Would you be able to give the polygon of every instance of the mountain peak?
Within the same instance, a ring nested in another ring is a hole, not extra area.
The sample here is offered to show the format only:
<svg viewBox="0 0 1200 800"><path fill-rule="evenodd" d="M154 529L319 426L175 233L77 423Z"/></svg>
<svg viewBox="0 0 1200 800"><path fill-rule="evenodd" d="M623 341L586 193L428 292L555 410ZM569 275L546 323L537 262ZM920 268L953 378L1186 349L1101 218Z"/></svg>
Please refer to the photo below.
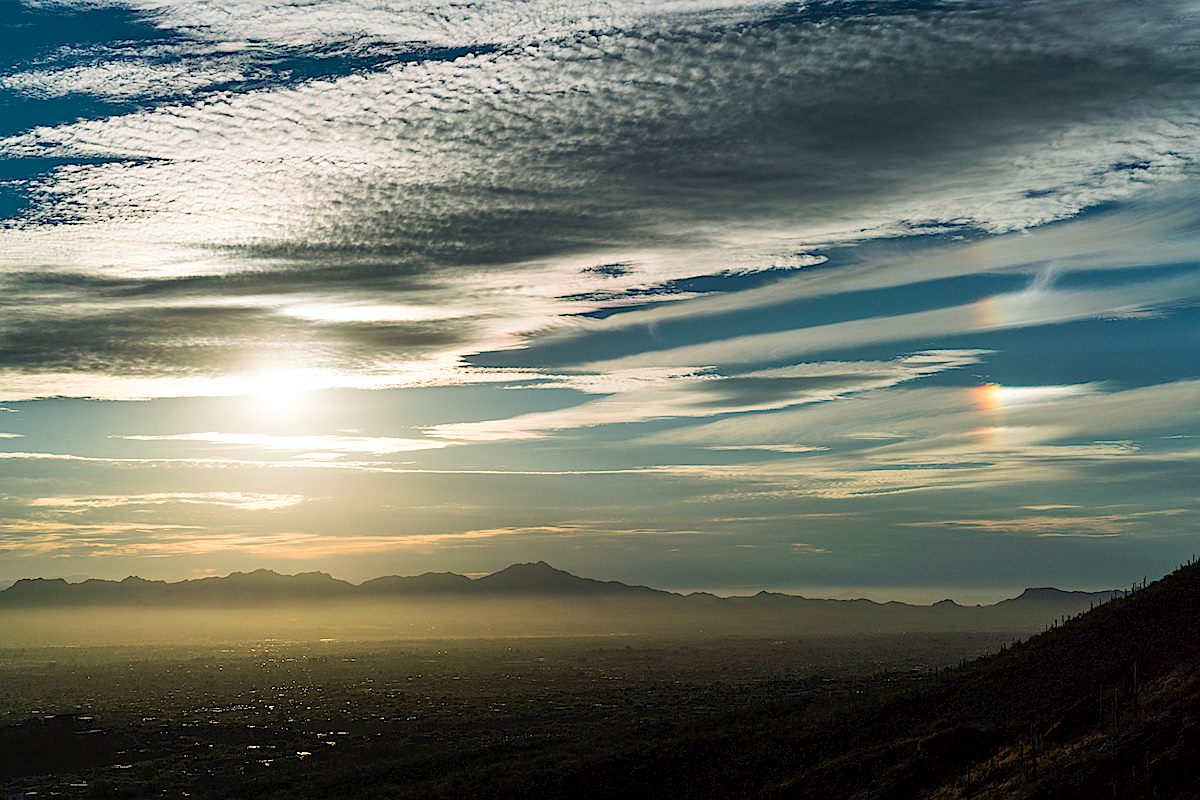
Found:
<svg viewBox="0 0 1200 800"><path fill-rule="evenodd" d="M565 593L578 594L627 590L631 588L623 584L583 578L552 566L544 561L514 564L504 569L478 579L474 583L479 590L513 593L545 594Z"/></svg>
<svg viewBox="0 0 1200 800"><path fill-rule="evenodd" d="M515 579L526 580L543 580L549 578L561 578L565 577L577 580L586 580L554 567L544 561L526 562L513 564L498 571L478 579L480 581L509 580Z"/></svg>
<svg viewBox="0 0 1200 800"><path fill-rule="evenodd" d="M18 579L9 589L15 589L19 587L44 586L66 586L71 585L63 578L46 578L38 577L36 578L26 578Z"/></svg>
<svg viewBox="0 0 1200 800"><path fill-rule="evenodd" d="M254 581L293 582L316 582L337 581L329 573L318 571L312 571L293 574L284 574L270 569L261 568L248 572L233 572L224 578L216 577L201 579L207 581L220 581L249 582Z"/></svg>
<svg viewBox="0 0 1200 800"><path fill-rule="evenodd" d="M1031 587L1024 590L1021 594L1018 599L1042 599L1059 597L1067 592L1053 587Z"/></svg>
<svg viewBox="0 0 1200 800"><path fill-rule="evenodd" d="M565 571L554 567L543 560L533 562L523 562L513 564L488 576L510 573L537 574L557 574L570 575Z"/></svg>

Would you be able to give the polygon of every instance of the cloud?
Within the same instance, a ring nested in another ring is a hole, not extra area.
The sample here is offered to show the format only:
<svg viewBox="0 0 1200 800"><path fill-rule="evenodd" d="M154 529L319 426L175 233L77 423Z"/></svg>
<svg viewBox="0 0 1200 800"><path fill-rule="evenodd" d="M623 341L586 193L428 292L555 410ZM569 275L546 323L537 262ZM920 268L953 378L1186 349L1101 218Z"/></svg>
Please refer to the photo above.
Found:
<svg viewBox="0 0 1200 800"><path fill-rule="evenodd" d="M902 286L981 274L1065 275L1070 273L1123 270L1189 263L1195 250L1195 189L1189 185L1160 187L1119 208L1097 211L1067 222L964 241L941 242L914 250L909 242L899 241L891 246L877 246L867 255L856 255L854 248L837 249L838 269L800 272L760 288L710 294L686 303L656 306L588 321L577 330L564 332L561 337L661 323L675 319L696 319L762 309L789 302L846 294L890 289Z"/></svg>
<svg viewBox="0 0 1200 800"><path fill-rule="evenodd" d="M297 394L332 387L372 390L433 385L442 386L460 386L495 383L505 384L545 379L545 373L528 370L493 369L454 369L452 364L411 363L395 365L393 369L383 373L314 369L273 369L269 360L260 356L258 361L233 374L214 376L186 374L144 376L133 374L118 375L101 372L25 372L0 370L0 395L11 401L22 401L60 397L72 397L124 401L138 401L159 398L216 397L256 397L258 403L283 378L289 385L288 390Z"/></svg>
<svg viewBox="0 0 1200 800"><path fill-rule="evenodd" d="M80 94L96 96L111 100L123 100L187 95L215 85L247 80L250 76L249 71L234 63L214 63L208 59L188 59L166 64L141 61L121 61L23 71L0 77L0 89L40 99L51 99Z"/></svg>
<svg viewBox="0 0 1200 800"><path fill-rule="evenodd" d="M732 465L665 465L652 471L665 476L709 481L719 484L731 482L750 484L761 488L748 491L741 489L714 495L711 499L752 498L814 498L843 501L896 496L921 492L985 490L1048 482L1069 480L1078 476L1065 465L1003 459L980 465L963 465L959 467L879 465L866 460L858 464L786 461Z"/></svg>
<svg viewBox="0 0 1200 800"><path fill-rule="evenodd" d="M60 513L78 513L134 506L193 505L207 505L225 507L247 511L270 511L293 507L305 501L305 496L295 495L231 492L170 492L132 495L106 495L39 497L27 502L30 507L41 508Z"/></svg>
<svg viewBox="0 0 1200 800"><path fill-rule="evenodd" d="M1054 392L1027 392L1028 387L999 387L989 384L976 387L910 387L857 398L853 404L826 404L712 422L646 437L649 443L702 445L759 443L844 444L848 441L885 442L875 447L891 452L949 435L968 437L979 446L1002 446L1007 442L1025 444L1076 437L1112 437L1149 429L1191 426L1200 414L1200 381L1183 380L1113 391L1095 383L1063 387Z"/></svg>
<svg viewBox="0 0 1200 800"><path fill-rule="evenodd" d="M437 425L426 429L429 436L460 442L515 441L542 438L556 431L673 418L701 418L830 401L853 394L885 388L978 363L987 351L969 350L919 352L887 362L816 362L723 375L706 371L684 372L668 369L598 370L593 374L559 376L547 385L608 396L564 409L478 422Z"/></svg>
<svg viewBox="0 0 1200 800"><path fill-rule="evenodd" d="M746 0L688 0L663 3L640 0L602 0L580 7L542 0L515 5L496 1L468 5L440 0L417 2L372 2L368 0L326 0L320 4L256 0L37 0L37 5L64 8L129 7L163 27L177 29L193 37L221 41L263 41L296 46L328 42L354 44L387 42L455 45L512 40L541 35L550 36L570 31L636 26L651 19L683 15L695 16L739 8L754 12L761 6Z"/></svg>
<svg viewBox="0 0 1200 800"><path fill-rule="evenodd" d="M263 557L300 560L474 546L494 540L527 537L543 538L644 535L672 536L697 533L693 531L612 528L598 529L573 525L521 526L471 529L458 532L397 535L338 535L307 532L198 532L185 526L118 523L87 525L73 525L36 521L0 522L0 551L13 555L44 555L166 557L233 553Z"/></svg>
<svg viewBox="0 0 1200 800"><path fill-rule="evenodd" d="M133 441L152 442L185 442L313 453L386 455L445 447L445 443L421 439L411 439L392 437L370 437L331 435L294 435L290 436L246 433L199 432L195 433L156 435L127 435L114 437Z"/></svg>
<svg viewBox="0 0 1200 800"><path fill-rule="evenodd" d="M912 526L1029 535L1041 538L1109 538L1130 533L1162 516L1176 516L1192 513L1186 509L1166 509L1162 510L1116 514L1092 514L1072 516L1060 515L1030 515L1005 519L964 519L931 521L905 524Z"/></svg>
<svg viewBox="0 0 1200 800"><path fill-rule="evenodd" d="M753 445L709 445L706 449L717 451L738 451L755 450L768 452L791 453L803 453L827 451L829 448L816 446L796 445L751 444Z"/></svg>
<svg viewBox="0 0 1200 800"><path fill-rule="evenodd" d="M523 347L549 330L590 329L578 316L616 304L705 301L679 282L698 275L724 278L769 267L810 269L826 249L866 239L952 231L1002 233L1065 219L1099 203L1132 200L1187 176L1200 150L1196 87L1200 64L1190 43L1197 23L1189 5L1169 2L1135 8L1120 2L969 3L927 12L828 6L784 9L754 3L602 3L582 11L557 4L383 5L346 0L328 4L138 0L125 5L200 42L242 37L325 53L342 51L349 37L402 56L338 77L228 92L64 124L47 124L0 139L0 154L34 171L17 186L29 206L0 230L5 305L0 372L26 375L21 397L123 390L93 376L143 378L145 389L177 396L265 361L318 369L330 385L453 383L466 356ZM127 59L75 84L110 93L137 86ZM415 43L494 49L413 56ZM939 324L958 326L948 309Z"/></svg>
<svg viewBox="0 0 1200 800"><path fill-rule="evenodd" d="M119 522L69 525L51 521L37 520L0 520L0 552L10 555L27 556L52 556L70 553L86 555L103 552L115 552L114 541L135 541L149 536L170 535L180 531L199 530L191 526Z"/></svg>
<svg viewBox="0 0 1200 800"><path fill-rule="evenodd" d="M72 11L109 9L149 36L53 48L5 66L0 93L18 112L0 134L0 402L63 396L121 400L363 390L321 394L322 412L341 418L292 437L247 424L235 403L31 403L27 436L54 433L53 445L0 455L4 475L37 482L35 503L4 497L6 513L6 553L148 557L227 552L243 557L361 557L492 545L585 547L590 536L634 551L637 540L746 526L770 546L732 552L782 555L814 514L858 514L823 524L849 531L863 554L938 500L941 527L898 531L914 541L1024 525L1013 537L1077 536L1085 516L1111 536L1182 526L1188 517L1117 518L1130 509L1097 509L1095 497L1151 489L1145 508L1182 508L1197 454L1189 448L1200 400L1183 344L1200 292L1196 270L1200 144L1200 17L1194 0L969 0L936 4L608 0L592 3L413 0L36 0L48 36L70 37ZM262 530L297 516L300 493L209 492L217 472L274 487L328 478L340 495L312 513L319 530ZM426 486L435 496L399 537L370 501L376 486ZM165 513L204 519L202 529L137 525ZM151 470L172 480L166 493L130 493ZM484 521L481 509L442 508L440 494L496 511ZM608 517L604 522L562 521L564 507ZM80 430L40 429L78 409ZM832 568L840 554L788 565ZM437 387L430 391L363 394L393 387ZM798 557L826 549L801 541Z"/></svg>
<svg viewBox="0 0 1200 800"><path fill-rule="evenodd" d="M1052 511L1079 508L1080 506L1073 504L1044 504L1042 505L1030 505L1022 506L1022 510L1035 511Z"/></svg>
<svg viewBox="0 0 1200 800"><path fill-rule="evenodd" d="M1130 479L1139 474L1139 466L1189 463L1195 452L1174 447L1157 448L1113 437L1200 422L1200 381L1182 381L1110 392L1098 386L1056 387L1058 391L1013 391L1006 401L1002 387L956 388L903 388L873 393L847 401L721 420L646 436L646 444L696 445L701 447L799 443L829 450L747 463L658 466L663 473L715 481L733 481L758 484L770 491L836 499L903 494L920 491L983 489L1082 481L1108 464L1119 464ZM887 428L887 438L875 432Z"/></svg>
<svg viewBox="0 0 1200 800"><path fill-rule="evenodd" d="M1187 275L1126 285L1113 289L1041 289L1033 287L1025 291L996 295L973 303L894 316L874 316L819 326L730 338L724 340L643 353L587 364L584 369L605 371L651 367L669 364L677 366L718 364L723 365L775 361L838 349L848 349L881 343L901 344L917 339L967 333L1059 324L1080 319L1111 318L1196 300L1200 295L1200 275Z"/></svg>
<svg viewBox="0 0 1200 800"><path fill-rule="evenodd" d="M330 460L329 453L307 453L283 460L259 460L207 457L181 457L141 458L94 456L60 453L18 451L14 452L0 452L0 461L60 462L87 465L153 469L173 467L190 467L232 469L320 470L385 474L415 474L481 476L581 476L638 474L648 470L639 467L604 469L445 468L441 469L403 466L411 462Z"/></svg>

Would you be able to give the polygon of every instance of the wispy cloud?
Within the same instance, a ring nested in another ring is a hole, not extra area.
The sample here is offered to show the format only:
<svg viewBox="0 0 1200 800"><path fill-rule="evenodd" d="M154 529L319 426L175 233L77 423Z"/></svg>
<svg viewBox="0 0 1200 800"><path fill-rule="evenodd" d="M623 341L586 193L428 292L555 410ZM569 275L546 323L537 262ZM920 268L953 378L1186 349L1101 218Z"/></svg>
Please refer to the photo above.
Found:
<svg viewBox="0 0 1200 800"><path fill-rule="evenodd" d="M427 468L404 466L409 462L331 460L326 453L305 453L297 457L280 460L265 459L261 460L208 457L185 458L181 457L145 458L101 456L83 456L79 454L19 451L15 452L0 452L0 461L62 462L72 464L153 469L172 467L190 467L236 469L320 470L385 474L395 474L529 476L581 476L639 474L648 471L642 468L584 469L458 468Z"/></svg>
<svg viewBox="0 0 1200 800"><path fill-rule="evenodd" d="M1148 281L1113 289L1068 290L1036 289L993 296L974 303L894 316L875 316L824 325L742 337L627 356L586 365L586 370L603 371L671 365L729 365L795 358L825 351L882 343L902 344L916 339L951 336L960 334L1059 324L1076 320L1125 315L1200 298L1200 276L1190 274L1179 277Z"/></svg>
<svg viewBox="0 0 1200 800"><path fill-rule="evenodd" d="M1108 538L1127 534L1158 518L1166 516L1177 516L1190 513L1187 509L1167 509L1162 510L1116 514L1050 515L1031 515L1002 519L961 519L906 523L912 526L941 528L1027 535L1044 538L1083 537L1097 537Z"/></svg>
<svg viewBox="0 0 1200 800"><path fill-rule="evenodd" d="M1200 414L1200 381L1185 380L1115 391L1093 384L1057 387L1058 391L1029 392L1029 387L1004 387L988 384L972 388L944 387L909 387L856 398L853 405L832 403L716 421L647 437L648 442L705 445L761 443L776 444L796 443L823 445L850 441L881 442L874 449L888 454L935 446L984 450L1048 443L1070 438L1107 438L1141 430L1194 424Z"/></svg>
<svg viewBox="0 0 1200 800"><path fill-rule="evenodd" d="M29 501L29 507L49 509L56 512L77 513L134 506L195 505L212 505L248 511L270 511L293 507L307 499L301 495L270 494L235 492L167 492L145 494L39 497Z"/></svg>
<svg viewBox="0 0 1200 800"><path fill-rule="evenodd" d="M357 454L382 455L442 448L446 443L431 440L390 437L373 437L330 435L275 435L251 433L197 432L195 433L151 435L146 434L128 435L114 437L133 441L154 442L184 442L324 454Z"/></svg>
<svg viewBox="0 0 1200 800"><path fill-rule="evenodd" d="M340 535L305 532L197 532L187 526L128 523L105 523L90 525L69 525L53 522L22 520L0 524L0 551L17 555L50 555L159 557L232 553L263 557L301 560L405 551L426 551L434 549L477 546L493 540L523 537L546 538L570 538L600 536L663 536L696 535L696 531L606 528L601 529L574 525L521 526L474 529L455 532L396 535Z"/></svg>
<svg viewBox="0 0 1200 800"><path fill-rule="evenodd" d="M129 542L160 535L171 535L183 531L198 531L198 528L181 525L164 525L149 523L112 522L88 524L66 524L42 520L10 520L0 522L0 553L33 556L55 556L69 554L86 555L121 552L119 542Z"/></svg>
<svg viewBox="0 0 1200 800"><path fill-rule="evenodd" d="M1173 449L1149 450L1137 443L1107 438L1151 427L1197 424L1200 405L1200 382L1183 381L1122 391L1100 391L1098 387L1078 387L1073 391L1014 391L1011 404L988 396L998 389L902 388L857 398L852 405L835 403L723 420L649 436L648 441L702 446L799 442L831 447L829 451L741 464L697 464L659 467L665 472L712 480L755 482L796 494L837 499L902 494L918 491L984 489L1081 480L1087 471L1110 464L1190 463L1193 451ZM885 425L893 429L888 438L858 436L862 428L873 429Z"/></svg>
<svg viewBox="0 0 1200 800"><path fill-rule="evenodd" d="M854 250L838 250L841 265L835 270L800 271L765 287L712 294L684 303L652 307L584 322L574 331L565 331L561 336L664 323L674 319L693 320L764 309L793 301L880 290L982 274L1068 275L1074 272L1117 271L1189 263L1195 247L1193 232L1196 219L1193 187L1172 185L1154 191L1130 205L1057 224L965 241L943 242L914 251L910 244L872 250L869 256L855 257Z"/></svg>
<svg viewBox="0 0 1200 800"><path fill-rule="evenodd" d="M603 371L577 376L560 376L551 385L609 396L565 409L478 422L437 425L428 429L429 436L463 442L541 439L555 431L674 418L701 418L824 402L854 394L889 387L978 363L987 351L959 350L921 352L887 362L825 362L794 364L786 367L727 374L699 370L688 372L666 369L638 369Z"/></svg>

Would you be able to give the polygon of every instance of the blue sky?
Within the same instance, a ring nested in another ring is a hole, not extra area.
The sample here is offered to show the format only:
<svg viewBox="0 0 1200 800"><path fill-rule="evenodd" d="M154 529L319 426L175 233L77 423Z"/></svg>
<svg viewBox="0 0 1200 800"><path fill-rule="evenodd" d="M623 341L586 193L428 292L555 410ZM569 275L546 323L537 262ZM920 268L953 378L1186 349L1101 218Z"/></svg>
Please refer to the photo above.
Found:
<svg viewBox="0 0 1200 800"><path fill-rule="evenodd" d="M734 593L772 587L830 596L990 599L1031 584L1100 589L1164 572L1195 551L1200 442L1200 188L1200 5L1190 1L773 3L727 0L485 3L225 0L0 0L0 583L28 575L183 578L240 569L325 570L351 580L440 569L474 574L537 558L594 577Z"/></svg>

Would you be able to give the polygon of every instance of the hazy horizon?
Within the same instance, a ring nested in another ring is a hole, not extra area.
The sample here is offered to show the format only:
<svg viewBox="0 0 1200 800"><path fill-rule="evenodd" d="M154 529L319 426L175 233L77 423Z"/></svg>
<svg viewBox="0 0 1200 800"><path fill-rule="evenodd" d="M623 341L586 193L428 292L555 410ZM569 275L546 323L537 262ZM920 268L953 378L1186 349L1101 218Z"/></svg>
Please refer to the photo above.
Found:
<svg viewBox="0 0 1200 800"><path fill-rule="evenodd" d="M641 586L679 594L704 593L722 597L748 597L763 592L786 594L811 599L851 600L865 599L880 603L895 601L915 605L930 605L948 599L965 606L988 605L1016 597L1030 588L1053 588L1068 592L1100 592L1127 588L1133 581L1125 586L1058 586L1046 587L1030 585L1017 586L975 587L890 586L892 587L767 585L754 584L745 586L706 587L641 584L614 576L602 576L563 570L579 577L603 581L613 581L631 586ZM119 581L131 576L151 581L174 582L229 575L212 573L172 579L147 574L103 576L93 575L26 575L22 579L63 580L74 585L92 579ZM354 579L320 570L306 570L302 572L321 572L335 579L358 585L375 578L396 576L413 577L424 573L385 573ZM236 571L244 574L265 569L287 577L303 573L274 570L266 567L250 567ZM473 579L488 576L493 572L455 573ZM15 581L0 581L0 592L14 585Z"/></svg>

